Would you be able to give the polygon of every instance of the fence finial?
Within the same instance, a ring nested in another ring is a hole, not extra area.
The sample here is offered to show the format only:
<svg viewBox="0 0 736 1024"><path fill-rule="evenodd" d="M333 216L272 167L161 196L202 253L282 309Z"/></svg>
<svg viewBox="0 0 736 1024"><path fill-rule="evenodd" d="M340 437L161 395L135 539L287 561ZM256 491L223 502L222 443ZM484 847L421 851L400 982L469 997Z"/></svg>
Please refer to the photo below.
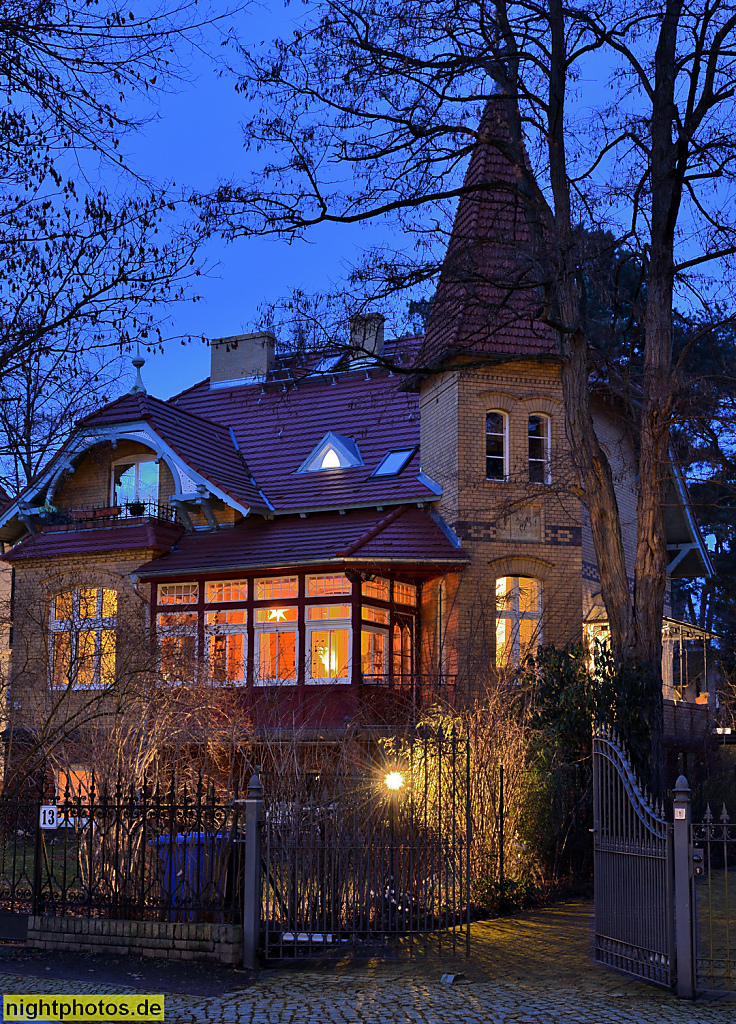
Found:
<svg viewBox="0 0 736 1024"><path fill-rule="evenodd" d="M262 794L262 785L260 779L256 773L251 778L248 785L247 794L247 798L260 798Z"/></svg>

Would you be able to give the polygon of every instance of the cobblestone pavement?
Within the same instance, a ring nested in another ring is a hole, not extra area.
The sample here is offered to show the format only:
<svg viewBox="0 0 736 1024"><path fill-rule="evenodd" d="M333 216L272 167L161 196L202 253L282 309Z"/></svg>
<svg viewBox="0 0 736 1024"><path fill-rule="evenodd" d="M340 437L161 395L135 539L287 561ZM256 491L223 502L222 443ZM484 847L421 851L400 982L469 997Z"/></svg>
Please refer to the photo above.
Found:
<svg viewBox="0 0 736 1024"><path fill-rule="evenodd" d="M594 965L590 958L590 904L567 904L473 926L471 959L450 948L402 951L395 959L365 962L347 960L317 968L264 971L255 986L214 997L166 995L166 1024L197 1022L216 1024L505 1024L699 1024L736 1021L736 1003L723 1001L678 1002L670 993L632 981ZM123 987L34 979L2 974L0 984L4 993L125 992ZM465 973L465 979L450 986L440 981L442 973Z"/></svg>

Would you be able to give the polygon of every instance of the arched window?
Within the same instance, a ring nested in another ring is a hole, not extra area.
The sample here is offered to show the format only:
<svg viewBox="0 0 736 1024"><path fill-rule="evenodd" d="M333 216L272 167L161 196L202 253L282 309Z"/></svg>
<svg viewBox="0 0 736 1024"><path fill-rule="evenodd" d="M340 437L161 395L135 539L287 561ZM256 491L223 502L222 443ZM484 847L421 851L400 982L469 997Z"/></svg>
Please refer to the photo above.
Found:
<svg viewBox="0 0 736 1024"><path fill-rule="evenodd" d="M505 480L508 475L508 416L502 411L491 411L486 414L486 478L492 480Z"/></svg>
<svg viewBox="0 0 736 1024"><path fill-rule="evenodd" d="M496 578L496 667L518 666L527 654L535 652L540 642L541 595L541 584L533 578L512 576Z"/></svg>
<svg viewBox="0 0 736 1024"><path fill-rule="evenodd" d="M531 414L528 419L528 455L529 481L535 483L550 483L550 420L548 416L541 414Z"/></svg>

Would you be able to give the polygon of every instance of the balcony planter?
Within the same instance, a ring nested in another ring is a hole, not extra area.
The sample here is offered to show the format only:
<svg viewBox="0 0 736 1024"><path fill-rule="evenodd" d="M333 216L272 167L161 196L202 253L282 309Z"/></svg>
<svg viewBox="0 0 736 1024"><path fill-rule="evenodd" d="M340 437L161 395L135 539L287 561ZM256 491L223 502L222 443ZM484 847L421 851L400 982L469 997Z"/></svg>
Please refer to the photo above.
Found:
<svg viewBox="0 0 736 1024"><path fill-rule="evenodd" d="M143 502L137 501L128 503L127 507L131 516L136 517L143 516L145 512L145 503Z"/></svg>

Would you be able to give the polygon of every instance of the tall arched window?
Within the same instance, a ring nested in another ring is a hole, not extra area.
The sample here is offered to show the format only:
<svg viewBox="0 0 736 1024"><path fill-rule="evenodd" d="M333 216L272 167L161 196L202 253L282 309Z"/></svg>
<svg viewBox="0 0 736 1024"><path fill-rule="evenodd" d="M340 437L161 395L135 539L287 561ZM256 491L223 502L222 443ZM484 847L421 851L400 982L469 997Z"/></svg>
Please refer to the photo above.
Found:
<svg viewBox="0 0 736 1024"><path fill-rule="evenodd" d="M550 420L548 416L541 414L531 414L528 420L528 455L529 481L535 483L550 483Z"/></svg>
<svg viewBox="0 0 736 1024"><path fill-rule="evenodd" d="M491 411L486 414L486 478L492 480L505 480L508 475L508 417L506 413L499 411Z"/></svg>
<svg viewBox="0 0 736 1024"><path fill-rule="evenodd" d="M541 584L533 578L512 576L496 578L496 667L518 666L527 654L535 652L540 642L541 596Z"/></svg>

